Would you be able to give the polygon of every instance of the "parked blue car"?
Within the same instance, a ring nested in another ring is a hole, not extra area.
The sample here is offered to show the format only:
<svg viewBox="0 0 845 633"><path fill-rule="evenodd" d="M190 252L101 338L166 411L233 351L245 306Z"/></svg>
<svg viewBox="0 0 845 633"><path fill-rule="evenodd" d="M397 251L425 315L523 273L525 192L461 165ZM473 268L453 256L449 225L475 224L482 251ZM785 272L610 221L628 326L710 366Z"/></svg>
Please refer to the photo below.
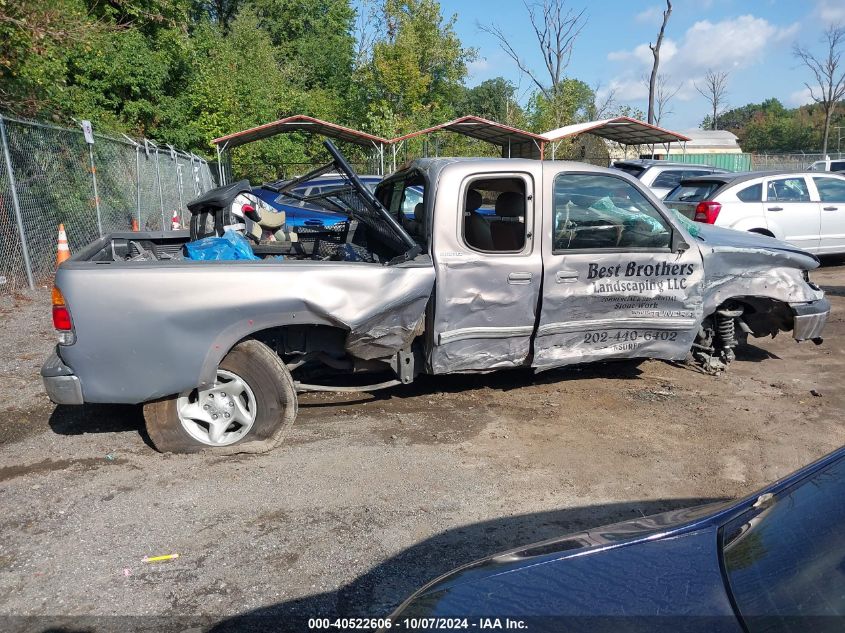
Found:
<svg viewBox="0 0 845 633"><path fill-rule="evenodd" d="M460 568L429 583L403 603L391 617L393 628L435 630L476 629L486 622L488 628L522 628L530 632L623 631L673 632L782 633L801 631L829 632L845 630L845 447L740 501L712 504L602 527L498 554ZM523 627L507 627L507 621L524 623Z"/></svg>
<svg viewBox="0 0 845 633"><path fill-rule="evenodd" d="M263 185L253 188L253 194L279 211L285 212L288 229L295 230L303 226L314 227L330 226L342 222L348 219L343 214L331 212L315 204L304 202L277 192ZM302 183L291 191L301 196L309 196L346 186L346 182L337 175L326 175ZM382 179L381 176L365 175L360 177L362 183L372 191ZM282 183L271 183L275 188Z"/></svg>

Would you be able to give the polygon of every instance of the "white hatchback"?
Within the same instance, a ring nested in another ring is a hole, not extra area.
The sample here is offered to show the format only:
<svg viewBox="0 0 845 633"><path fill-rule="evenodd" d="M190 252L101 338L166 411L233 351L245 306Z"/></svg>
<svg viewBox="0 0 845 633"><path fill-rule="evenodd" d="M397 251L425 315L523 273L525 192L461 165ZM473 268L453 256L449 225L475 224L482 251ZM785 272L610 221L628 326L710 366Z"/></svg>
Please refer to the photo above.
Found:
<svg viewBox="0 0 845 633"><path fill-rule="evenodd" d="M685 179L665 197L664 204L695 221L767 235L789 242L807 251L818 254L845 253L845 177L829 172L750 172L740 173L714 174Z"/></svg>

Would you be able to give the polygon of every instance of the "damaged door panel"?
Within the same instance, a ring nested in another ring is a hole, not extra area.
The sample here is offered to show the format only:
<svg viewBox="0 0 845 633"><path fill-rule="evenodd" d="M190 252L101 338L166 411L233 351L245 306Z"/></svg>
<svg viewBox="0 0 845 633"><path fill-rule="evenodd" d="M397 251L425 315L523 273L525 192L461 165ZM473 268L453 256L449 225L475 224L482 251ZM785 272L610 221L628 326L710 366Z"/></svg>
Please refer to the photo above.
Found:
<svg viewBox="0 0 845 633"><path fill-rule="evenodd" d="M540 369L610 358L643 358L683 359L694 341L702 315L702 287L704 275L701 255L671 223L668 214L639 191L633 184L621 176L561 170L549 164L544 174L549 184L544 190L546 208L550 209L550 230L544 232L544 292L541 316L534 344L534 366Z"/></svg>
<svg viewBox="0 0 845 633"><path fill-rule="evenodd" d="M435 211L434 260L438 283L432 326L433 345L430 350L429 362L433 373L488 370L517 367L528 363L535 326L542 278L542 258L540 242L533 237L540 230L542 219L535 201L535 182L541 182L541 163L530 163L531 171L509 171L506 162L503 170L454 170L441 181Z"/></svg>

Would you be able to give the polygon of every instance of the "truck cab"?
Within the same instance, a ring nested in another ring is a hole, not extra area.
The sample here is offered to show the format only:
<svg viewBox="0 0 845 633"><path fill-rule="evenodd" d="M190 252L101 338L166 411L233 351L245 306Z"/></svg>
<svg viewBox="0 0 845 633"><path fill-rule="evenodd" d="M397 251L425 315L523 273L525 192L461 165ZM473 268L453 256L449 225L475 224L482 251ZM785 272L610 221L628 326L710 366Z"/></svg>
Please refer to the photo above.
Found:
<svg viewBox="0 0 845 633"><path fill-rule="evenodd" d="M426 359L429 370L434 374L530 366L539 369L617 357L684 358L697 333L696 323L702 319L702 256L674 216L622 172L577 163L490 159L486 160L423 159L384 181L376 191L377 198L398 218L406 189L423 187L424 198L412 222L405 222L405 229L427 249L436 271L436 287L427 315Z"/></svg>

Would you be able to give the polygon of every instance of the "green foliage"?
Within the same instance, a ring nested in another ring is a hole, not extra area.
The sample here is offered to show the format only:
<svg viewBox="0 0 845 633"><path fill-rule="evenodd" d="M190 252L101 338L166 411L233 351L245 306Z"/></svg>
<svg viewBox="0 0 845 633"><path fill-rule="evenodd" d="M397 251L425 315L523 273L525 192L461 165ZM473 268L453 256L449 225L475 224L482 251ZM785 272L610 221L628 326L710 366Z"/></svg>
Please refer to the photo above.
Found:
<svg viewBox="0 0 845 633"><path fill-rule="evenodd" d="M297 70L292 76L299 85L309 89L319 88L328 90L338 95L344 94L349 88L352 69L355 42L352 32L354 24L355 13L347 0L253 0L249 3L259 18L261 29L268 34L280 65Z"/></svg>
<svg viewBox="0 0 845 633"><path fill-rule="evenodd" d="M557 86L551 99L547 98L542 92L537 92L533 95L529 103L528 110L529 121L533 130L547 131L569 124L588 120L592 118L595 101L595 93L585 82L575 79L564 79Z"/></svg>
<svg viewBox="0 0 845 633"><path fill-rule="evenodd" d="M757 104L749 104L728 111L719 116L719 126L736 134L744 151L753 152L770 152L813 151L821 147L824 114L819 106L814 104L793 109L787 109L774 97ZM832 126L845 125L845 112L838 116L834 115ZM701 128L711 129L711 121L709 116L702 121Z"/></svg>
<svg viewBox="0 0 845 633"><path fill-rule="evenodd" d="M181 147L202 147L207 151L209 139L271 121L294 112L304 96L289 84L288 78L276 61L276 52L267 33L258 28L259 18L251 9L243 9L232 23L227 37L221 37L221 27L207 22L199 25L192 36L188 62L188 81L171 112L173 117L159 134L166 140ZM246 145L233 153L234 173L247 174L256 179L270 179L276 177L276 164L303 160L302 143L289 136L279 136L265 142Z"/></svg>
<svg viewBox="0 0 845 633"><path fill-rule="evenodd" d="M477 86L466 90L459 108L459 115L473 115L514 126L525 125L525 113L516 100L516 86L502 77L497 77L493 79L486 80Z"/></svg>
<svg viewBox="0 0 845 633"><path fill-rule="evenodd" d="M434 0L383 0L382 18L386 26L383 35L375 42L370 59L357 73L361 114L377 131L391 135L443 120L455 114L455 105L463 94L462 84L467 74L467 63L475 58L475 50L463 48L454 30L456 15L445 21L441 14L439 3Z"/></svg>
<svg viewBox="0 0 845 633"><path fill-rule="evenodd" d="M81 0L3 0L0 4L0 92L0 104L5 110L26 116L48 116L51 108L47 107L62 89L67 72L66 47L87 39L100 30L100 26L88 20L85 3Z"/></svg>

